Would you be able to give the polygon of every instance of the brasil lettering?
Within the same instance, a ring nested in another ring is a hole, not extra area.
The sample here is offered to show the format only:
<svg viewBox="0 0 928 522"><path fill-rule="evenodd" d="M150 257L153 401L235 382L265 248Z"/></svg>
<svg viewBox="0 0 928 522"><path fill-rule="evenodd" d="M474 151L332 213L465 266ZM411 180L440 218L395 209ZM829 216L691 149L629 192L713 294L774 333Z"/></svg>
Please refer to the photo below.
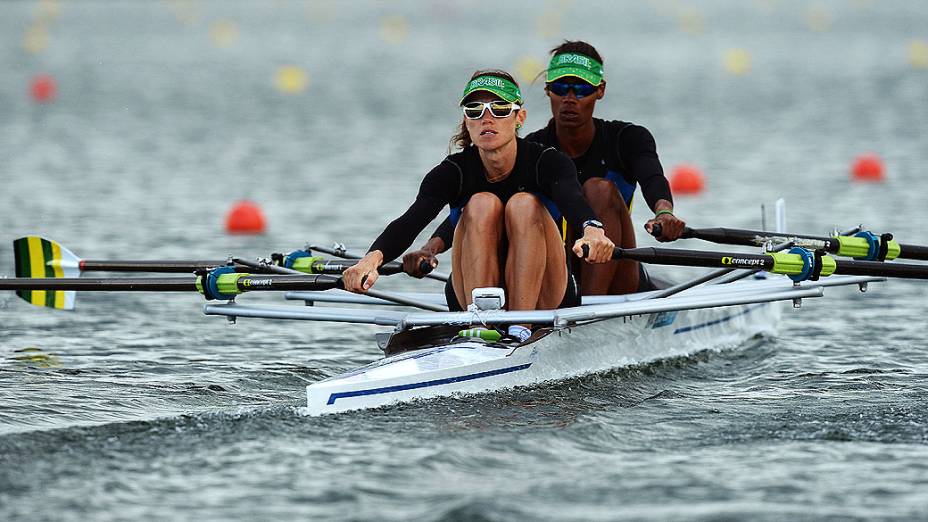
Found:
<svg viewBox="0 0 928 522"><path fill-rule="evenodd" d="M505 89L506 87L502 79L494 77L485 76L474 79L470 83L469 90L478 87L483 87L492 86L501 88Z"/></svg>
<svg viewBox="0 0 928 522"><path fill-rule="evenodd" d="M580 65L586 68L592 68L593 66L590 59L584 56L576 54L563 54L559 55L557 65L562 65L571 64Z"/></svg>
<svg viewBox="0 0 928 522"><path fill-rule="evenodd" d="M727 266L750 267L759 267L764 266L765 260L761 259L735 258L736 257L721 257L721 264Z"/></svg>

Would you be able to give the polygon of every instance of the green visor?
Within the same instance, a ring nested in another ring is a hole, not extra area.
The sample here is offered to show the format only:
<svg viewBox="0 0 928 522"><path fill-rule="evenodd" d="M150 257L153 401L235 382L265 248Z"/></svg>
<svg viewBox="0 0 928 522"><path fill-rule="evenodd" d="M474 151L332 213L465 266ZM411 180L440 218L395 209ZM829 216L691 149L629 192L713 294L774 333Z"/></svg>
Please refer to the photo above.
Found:
<svg viewBox="0 0 928 522"><path fill-rule="evenodd" d="M584 55L576 53L562 53L552 57L547 70L546 78L546 82L552 82L564 77L571 76L579 78L597 87L603 81L604 71L602 64L594 59Z"/></svg>
<svg viewBox="0 0 928 522"><path fill-rule="evenodd" d="M475 92L482 91L488 92L500 97L502 100L513 103L522 103L522 96L519 87L514 83L504 78L491 75L481 75L471 80L464 89L460 104L471 94Z"/></svg>

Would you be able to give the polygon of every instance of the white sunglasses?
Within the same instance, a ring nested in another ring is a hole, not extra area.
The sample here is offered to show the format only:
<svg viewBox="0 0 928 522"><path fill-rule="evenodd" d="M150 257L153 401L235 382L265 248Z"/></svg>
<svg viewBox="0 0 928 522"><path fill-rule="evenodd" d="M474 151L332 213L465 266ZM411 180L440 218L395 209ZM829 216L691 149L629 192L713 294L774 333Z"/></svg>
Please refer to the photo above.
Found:
<svg viewBox="0 0 928 522"><path fill-rule="evenodd" d="M467 103L462 106L464 116L469 119L476 120L482 118L486 110L489 109L492 116L496 118L504 118L510 116L512 113L521 109L520 105L515 103L497 100L489 102L471 102Z"/></svg>

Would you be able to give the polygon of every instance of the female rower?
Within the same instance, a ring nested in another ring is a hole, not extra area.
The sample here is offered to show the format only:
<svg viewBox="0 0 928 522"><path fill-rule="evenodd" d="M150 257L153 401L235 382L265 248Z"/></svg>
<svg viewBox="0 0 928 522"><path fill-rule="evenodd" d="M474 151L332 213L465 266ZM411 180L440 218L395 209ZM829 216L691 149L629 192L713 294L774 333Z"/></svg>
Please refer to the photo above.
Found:
<svg viewBox="0 0 928 522"><path fill-rule="evenodd" d="M553 217L545 202L550 199L582 237L573 244L573 253L582 257L582 244L589 247L588 262L602 263L610 261L614 245L605 235L595 214L584 199L573 162L557 150L517 138L517 131L527 117L519 88L512 76L502 70L477 71L466 85L460 102L464 115L460 130L452 141L464 150L449 156L425 176L415 200L405 213L388 225L361 260L343 274L346 290L363 293L375 283L379 266L401 255L430 221L447 205L451 207L455 223L453 232L452 279L453 295L449 295L449 309L462 309L470 305L472 288L499 287L505 288L509 310L553 309L563 304L577 304L576 289L568 293L568 273L563 240Z"/></svg>
<svg viewBox="0 0 928 522"><path fill-rule="evenodd" d="M621 121L607 121L593 117L596 102L604 97L606 86L601 56L593 46L583 41L566 41L551 51L552 57L547 70L545 90L551 105L552 117L547 126L526 136L525 140L555 147L573 159L585 195L593 210L601 219L607 237L623 248L635 248L636 241L629 211L637 185L641 186L647 204L656 215L644 225L649 232L656 223L662 224L659 241L672 241L679 238L686 223L673 214L673 200L657 154L654 138L645 127ZM584 264L580 270L582 295L623 294L646 288L640 278L639 263L624 259L618 263ZM447 249L450 244L450 228L444 223L429 242L419 250L408 254L403 261L408 272L418 276L418 264L423 258L434 263L434 255Z"/></svg>

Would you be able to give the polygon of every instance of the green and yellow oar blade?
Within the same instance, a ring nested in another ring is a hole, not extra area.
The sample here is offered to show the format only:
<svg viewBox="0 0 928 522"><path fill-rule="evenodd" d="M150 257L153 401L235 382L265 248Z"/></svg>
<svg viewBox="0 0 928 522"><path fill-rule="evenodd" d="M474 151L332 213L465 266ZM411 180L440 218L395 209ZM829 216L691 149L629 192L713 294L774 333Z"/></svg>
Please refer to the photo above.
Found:
<svg viewBox="0 0 928 522"><path fill-rule="evenodd" d="M80 277L79 264L80 260L70 251L54 241L37 236L27 236L14 240L15 271L16 277L29 278L49 278ZM75 291L27 290L22 290L15 293L20 297L33 305L64 310L73 310L75 301Z"/></svg>

